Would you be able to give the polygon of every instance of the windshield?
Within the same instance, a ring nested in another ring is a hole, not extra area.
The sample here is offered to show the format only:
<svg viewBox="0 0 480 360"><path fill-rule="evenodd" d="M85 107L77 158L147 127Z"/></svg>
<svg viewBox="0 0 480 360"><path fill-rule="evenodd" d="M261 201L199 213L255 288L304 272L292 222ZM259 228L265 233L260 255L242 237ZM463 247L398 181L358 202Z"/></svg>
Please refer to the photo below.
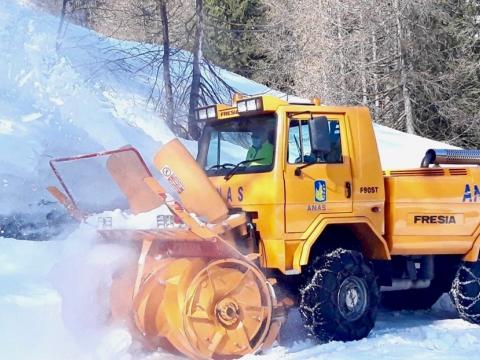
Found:
<svg viewBox="0 0 480 360"><path fill-rule="evenodd" d="M206 125L201 141L200 145L198 158L199 162L210 176L221 175L227 174L232 168L241 163L234 173L253 173L270 171L273 167L273 161L275 144L276 124L276 118L273 114L260 116L236 118L232 120L218 121Z"/></svg>

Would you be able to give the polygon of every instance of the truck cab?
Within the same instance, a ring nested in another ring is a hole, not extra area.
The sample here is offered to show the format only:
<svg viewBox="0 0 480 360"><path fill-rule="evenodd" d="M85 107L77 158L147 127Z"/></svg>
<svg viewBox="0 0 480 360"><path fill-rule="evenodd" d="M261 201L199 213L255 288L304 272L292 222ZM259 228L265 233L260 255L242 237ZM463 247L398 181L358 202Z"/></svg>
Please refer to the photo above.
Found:
<svg viewBox="0 0 480 360"><path fill-rule="evenodd" d="M200 141L197 160L231 209L240 209L250 214L259 236L262 266L279 270L286 274L298 274L309 261L310 252L327 228L339 235L343 233L355 234L369 258L386 260L390 257L386 241L382 237L385 228L384 219L385 197L383 177L376 142L368 109L360 107L333 107L314 104L291 104L276 97L265 96L237 100L232 106L220 105L199 109L197 113L198 121L207 121ZM258 132L265 134L264 141L273 152L267 159L248 160L249 152L256 151L252 140Z"/></svg>

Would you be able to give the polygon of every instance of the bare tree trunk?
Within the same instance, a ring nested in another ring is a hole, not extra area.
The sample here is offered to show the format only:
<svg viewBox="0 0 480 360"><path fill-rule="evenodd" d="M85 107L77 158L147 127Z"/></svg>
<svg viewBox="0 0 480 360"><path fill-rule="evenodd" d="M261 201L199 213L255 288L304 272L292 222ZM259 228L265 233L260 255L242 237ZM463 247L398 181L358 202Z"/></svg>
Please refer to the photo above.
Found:
<svg viewBox="0 0 480 360"><path fill-rule="evenodd" d="M198 107L200 98L201 78L201 73L200 62L203 56L202 52L203 38L204 33L203 28L203 0L196 0L196 26L194 47L193 52L192 75L192 80L190 93L190 97L188 121L188 131L191 138L197 140L200 136L200 129L197 121L195 118L195 109Z"/></svg>
<svg viewBox="0 0 480 360"><path fill-rule="evenodd" d="M372 60L374 65L373 74L374 99L374 105L375 103L374 112L374 117L375 121L378 121L379 116L380 104L379 87L378 80L378 75L376 70L378 57L377 40L377 38L374 31L372 31Z"/></svg>
<svg viewBox="0 0 480 360"><path fill-rule="evenodd" d="M162 59L163 73L164 86L166 102L166 120L167 124L172 131L174 131L174 106L172 86L171 76L170 69L170 51L169 28L166 0L160 0L160 14L162 26L163 42L163 55Z"/></svg>
<svg viewBox="0 0 480 360"><path fill-rule="evenodd" d="M407 85L408 80L407 77L408 63L407 65L404 43L406 41L401 16L402 18L402 13L399 7L399 0L394 0L395 11L397 26L397 37L398 51L399 61L398 61L400 73L400 85L402 89L402 95L404 103L404 109L405 113L406 129L407 133L415 134L414 123L414 119L410 91Z"/></svg>
<svg viewBox="0 0 480 360"><path fill-rule="evenodd" d="M362 41L363 39L360 42L360 47L361 67L360 72L362 88L362 105L366 106L368 102L368 98L367 93L368 95L367 82L367 73L366 75L367 67L367 62L365 50L365 45L366 41ZM361 27L365 29L365 24L364 20L363 13L364 12L360 11L360 19Z"/></svg>
<svg viewBox="0 0 480 360"><path fill-rule="evenodd" d="M62 5L60 20L57 32L56 43L56 49L57 51L60 49L62 40L62 33L65 20L66 10L66 8L70 0L63 0Z"/></svg>
<svg viewBox="0 0 480 360"><path fill-rule="evenodd" d="M341 87L342 92L345 92L347 88L346 80L345 61L343 51L343 46L344 42L342 33L343 29L342 18L340 15L340 11L337 11L337 36L339 44L338 44L340 53L341 53L339 61L340 65Z"/></svg>

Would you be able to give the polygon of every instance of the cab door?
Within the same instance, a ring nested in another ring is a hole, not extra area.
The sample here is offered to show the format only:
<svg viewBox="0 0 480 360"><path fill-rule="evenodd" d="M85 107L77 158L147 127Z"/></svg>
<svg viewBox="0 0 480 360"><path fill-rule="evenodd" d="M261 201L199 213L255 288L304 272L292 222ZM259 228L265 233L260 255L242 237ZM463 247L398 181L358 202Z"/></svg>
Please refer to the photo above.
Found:
<svg viewBox="0 0 480 360"><path fill-rule="evenodd" d="M314 220L320 216L326 216L335 214L352 212L352 177L345 125L345 118L341 115L328 115L316 114L307 119L291 117L287 122L288 143L287 155L284 174L285 184L285 229L289 233L304 233ZM328 133L326 137L330 143L330 151L326 150L321 156L312 152L312 137L309 125L309 121L323 115L325 121L328 121Z"/></svg>

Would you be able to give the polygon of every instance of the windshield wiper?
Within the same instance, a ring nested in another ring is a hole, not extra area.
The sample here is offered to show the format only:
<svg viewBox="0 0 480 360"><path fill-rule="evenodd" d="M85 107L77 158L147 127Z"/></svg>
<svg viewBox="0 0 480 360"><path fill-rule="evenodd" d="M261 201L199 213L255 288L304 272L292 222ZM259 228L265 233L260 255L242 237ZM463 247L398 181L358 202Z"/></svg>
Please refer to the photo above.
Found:
<svg viewBox="0 0 480 360"><path fill-rule="evenodd" d="M228 181L236 172L241 166L252 162L264 160L264 158L258 158L254 159L246 160L240 162L233 167L224 177L224 179Z"/></svg>
<svg viewBox="0 0 480 360"><path fill-rule="evenodd" d="M226 169L227 167L228 166L235 167L235 164L229 163L224 163L222 164L217 164L213 165L207 169L207 171L220 168L222 169Z"/></svg>

